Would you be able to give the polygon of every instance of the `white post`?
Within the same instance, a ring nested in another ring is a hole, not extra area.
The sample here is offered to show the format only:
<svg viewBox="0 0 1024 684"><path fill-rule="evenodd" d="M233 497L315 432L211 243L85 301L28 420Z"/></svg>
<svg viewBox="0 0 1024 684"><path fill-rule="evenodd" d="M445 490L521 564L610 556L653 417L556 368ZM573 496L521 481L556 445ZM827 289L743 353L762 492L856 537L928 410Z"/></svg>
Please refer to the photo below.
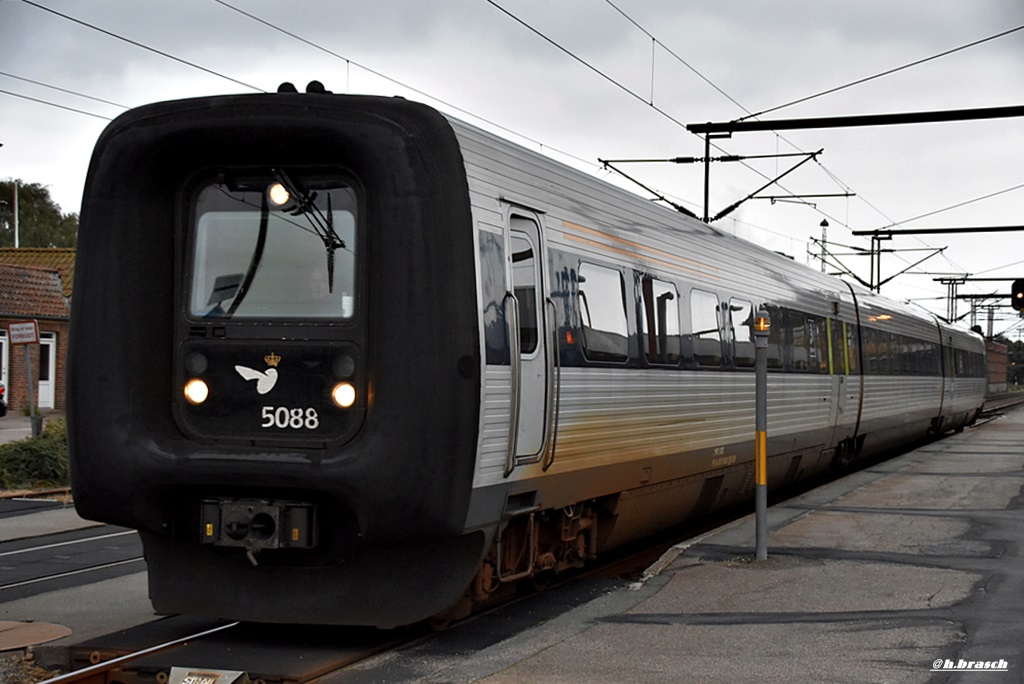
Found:
<svg viewBox="0 0 1024 684"><path fill-rule="evenodd" d="M14 247L19 248L19 219L18 196L18 182L16 178L13 182L14 192L13 216L14 228Z"/></svg>

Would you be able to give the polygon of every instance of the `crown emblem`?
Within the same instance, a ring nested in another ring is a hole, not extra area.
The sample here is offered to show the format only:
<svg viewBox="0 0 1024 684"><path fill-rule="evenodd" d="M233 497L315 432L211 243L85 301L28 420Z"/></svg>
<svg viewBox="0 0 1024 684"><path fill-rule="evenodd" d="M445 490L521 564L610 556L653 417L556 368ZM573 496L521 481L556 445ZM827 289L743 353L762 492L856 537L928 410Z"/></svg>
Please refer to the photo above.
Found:
<svg viewBox="0 0 1024 684"><path fill-rule="evenodd" d="M272 352L263 358L269 367L276 367L281 360L281 357Z"/></svg>

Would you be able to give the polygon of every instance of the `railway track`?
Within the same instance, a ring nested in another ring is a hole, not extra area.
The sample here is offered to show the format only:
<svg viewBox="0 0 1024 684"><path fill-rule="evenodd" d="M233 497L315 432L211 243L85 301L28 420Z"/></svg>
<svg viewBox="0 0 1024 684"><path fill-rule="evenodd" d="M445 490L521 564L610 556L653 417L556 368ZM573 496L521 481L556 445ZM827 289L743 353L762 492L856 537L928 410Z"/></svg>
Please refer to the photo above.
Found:
<svg viewBox="0 0 1024 684"><path fill-rule="evenodd" d="M346 668L386 652L393 652L438 638L461 644L471 640L476 648L481 647L481 639L497 642L552 618L573 605L579 605L635 579L668 548L682 540L700 536L710 527L706 524L644 545L639 545L590 568L561 576L541 591L534 591L525 584L517 596L452 625L449 631L438 633L425 624L387 631L365 628L257 624L236 622L196 628L202 621L178 616L145 625L73 647L70 654L73 671L50 680L45 684L179 684L183 681L235 684L229 673L245 673L250 684L304 684L316 682L344 682L350 679ZM182 679L188 673L205 673L209 678ZM174 638L160 638L171 633Z"/></svg>
<svg viewBox="0 0 1024 684"><path fill-rule="evenodd" d="M108 526L102 526L0 543L0 601L6 602L57 589L66 588L144 570L141 546L136 531Z"/></svg>
<svg viewBox="0 0 1024 684"><path fill-rule="evenodd" d="M185 682L199 682L213 684L302 684L320 681L326 676L385 650L396 648L425 636L427 632L411 630L380 631L367 628L358 629L318 627L278 626L230 622L135 650L92 644L76 647L72 652L73 671L48 680L46 684L179 684ZM127 643L133 638L130 630L117 636ZM154 624L145 628L154 633ZM164 625L173 632L172 625Z"/></svg>
<svg viewBox="0 0 1024 684"><path fill-rule="evenodd" d="M106 684L113 681L126 681L117 678L123 673L123 668L149 656L168 651L225 631L237 627L239 623L235 622L223 625L140 650L113 657L105 661L99 652L93 652L89 657L90 665L47 680L45 684ZM169 673L164 676L153 680L160 684L167 684L169 680Z"/></svg>
<svg viewBox="0 0 1024 684"><path fill-rule="evenodd" d="M986 398L982 415L983 418L1017 406L1024 403L1024 392L1008 392L989 396Z"/></svg>
<svg viewBox="0 0 1024 684"><path fill-rule="evenodd" d="M185 629L196 625L181 617L158 622L178 633L173 638L160 640L148 634L138 639L126 631L109 640L83 644L72 649L73 672L46 681L50 684L80 683L97 684L176 684L189 672L219 673L244 672L253 684L302 684L316 682L348 681L350 667L373 656L436 638L425 626L387 632L370 629L258 625L234 623L220 624L204 629ZM568 580L569 584L581 578L598 578L592 589L585 586L564 589L562 581L540 596L562 595L552 601L553 608L526 597L525 608L514 608L519 601L504 604L452 627L451 635L439 637L461 643L471 639L478 647L481 632L496 640L507 637L491 626L498 623L519 623L519 617L509 618L501 610L529 614L540 623L545 612L564 608L565 596L592 597L594 592L607 590L611 583L621 583L640 566L645 567L658 558L660 550L700 535L708 529L708 524L644 549L637 549L635 558L618 558ZM0 562L8 553L10 559L28 557L30 552L61 551L76 547L79 541L50 541L30 549L6 549L0 544ZM987 415L1024 403L1024 392L988 403ZM129 531L107 531L92 538L99 543L124 539L133 534ZM4 591L16 589L15 583L0 584L0 602ZM227 684L233 679L191 679ZM61 579L55 576L38 578L40 584ZM724 517L715 524L722 524L732 518ZM201 669L190 670L189 665L200 665ZM174 620L184 621L171 629Z"/></svg>

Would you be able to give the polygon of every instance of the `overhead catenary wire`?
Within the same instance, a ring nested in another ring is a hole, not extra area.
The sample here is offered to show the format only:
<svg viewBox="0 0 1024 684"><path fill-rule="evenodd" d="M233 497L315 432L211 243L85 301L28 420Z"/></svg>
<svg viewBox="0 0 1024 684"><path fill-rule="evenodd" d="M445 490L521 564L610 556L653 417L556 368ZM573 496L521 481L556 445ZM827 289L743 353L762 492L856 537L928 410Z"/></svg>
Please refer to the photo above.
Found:
<svg viewBox="0 0 1024 684"><path fill-rule="evenodd" d="M1020 26L941 52L937 54L872 75L774 108L752 113L738 101L727 93L702 73L666 46L636 20L610 0L604 0L635 27L658 44L678 61L747 114L737 121L756 118L763 114L795 104L871 81L986 43L1022 30L1024 26ZM819 161L819 168L847 193L851 190L851 186L837 176ZM883 217L893 225L898 224L883 211L860 193L857 193L859 200ZM820 214L849 229L848 221L839 221L820 208L815 207ZM776 131L777 138L783 140L795 149L799 148ZM1005 190L967 202L979 201L1009 191ZM942 255L951 264L956 265L948 255ZM950 207L925 215L931 215L954 207ZM896 255L899 260L908 263L901 255ZM926 244L922 239L914 238L922 244ZM722 149L715 144L716 149Z"/></svg>
<svg viewBox="0 0 1024 684"><path fill-rule="evenodd" d="M100 27L38 3L31 0L21 0L21 2L59 17L147 51L229 81L254 91L261 92L267 92L261 88L174 55Z"/></svg>
<svg viewBox="0 0 1024 684"><path fill-rule="evenodd" d="M111 121L112 117L102 115L72 107L25 95L2 89L0 89L0 93L14 97L38 103L65 110L103 120Z"/></svg>
<svg viewBox="0 0 1024 684"><path fill-rule="evenodd" d="M638 93L612 77L548 36L518 16L499 4L494 0L484 0L489 4L564 54L591 71L626 94L650 107L667 119L678 125L685 127L684 123L667 112L650 102Z"/></svg>
<svg viewBox="0 0 1024 684"><path fill-rule="evenodd" d="M368 66L347 58L297 34L286 30L251 13L221 0L213 0L223 6L303 43L389 82L437 102L442 105L543 149L547 149L553 152L595 169L599 168L595 163L541 142L512 129L400 81ZM81 25L150 52L154 53L195 69L217 76L259 92L267 92L266 90L174 55L29 0L20 0L26 4L48 12L68 21ZM0 89L0 93L81 114L106 120L111 118L76 108ZM10 74L3 74L11 77L100 102L126 108L126 106L93 96Z"/></svg>
<svg viewBox="0 0 1024 684"><path fill-rule="evenodd" d="M593 162L589 160L585 160L560 150L554 147L546 145L521 134L518 132L500 125L493 121L487 119L455 105L453 103L447 102L425 92L403 83L397 81L380 72L376 72L368 67L351 61L339 55L336 55L337 58L343 60L347 63L358 67L381 78L391 80L402 87L421 94L425 97L428 97L441 103L450 109L461 112L476 119L479 119L494 127L528 141L541 147L545 147L550 150L565 155L590 166L594 166ZM703 80L707 81L710 85L720 92L737 106L744 111L749 112L749 110L743 107L738 101L734 101L730 96L713 84L710 79L708 79L691 65L687 64L681 57L666 46L649 32L633 20L614 4L609 0L604 1L625 17L639 29L643 31L648 37L660 47L689 68ZM281 32L291 35L294 39L299 40L319 49L327 50L317 45L311 41L307 41L297 34L290 34L286 30ZM85 115L91 116L95 116L98 118L107 118L95 114L60 105L53 105L72 111L76 111ZM37 3L30 0L21 0L29 5L50 11L58 15L62 15L60 13L41 6ZM628 88L624 89L634 98L646 103L644 97ZM220 76L224 76L223 74L219 74L198 65L194 65L186 60L181 60L179 57L178 60L185 64L208 71ZM837 178L825 167L819 163L819 167L823 169L830 177L842 184L842 182ZM583 60L579 60L589 68L594 69L599 73L604 73L597 69L593 66ZM106 33L111 33L106 31L77 20L71 19L74 21L85 24L91 28L95 28ZM34 99L12 93L4 93L9 94L27 99ZM845 222L838 219L834 220L841 225L845 225ZM241 83L251 88L256 88L244 83L245 82L235 81ZM830 216L824 212L820 212L824 215L829 216L830 219L834 219L835 217ZM278 27L272 25L264 21L268 25L278 30ZM861 200L866 202L868 206L874 206L869 202L863 199ZM163 55L162 51L156 50L150 50ZM843 184L844 189L850 188L847 184L843 183ZM674 116L668 115L669 120L674 120ZM875 208L880 214L884 216L884 213ZM125 39L128 42L133 44L135 42ZM660 110L660 107L654 107L655 110ZM220 2L227 7L227 3ZM857 194L862 198L862 193ZM53 104L51 103L42 102L45 104ZM491 4L497 6L493 1ZM169 56L173 59L175 56ZM230 80L236 80L226 77ZM144 46L140 45L140 46L149 49ZM720 149L716 145L716 149ZM891 220L887 216L887 220ZM545 37L546 40L551 41Z"/></svg>
<svg viewBox="0 0 1024 684"><path fill-rule="evenodd" d="M537 140L480 115L402 81L332 50L314 41L308 39L228 2L224 0L213 0L214 2L270 29L280 33L330 56L404 89L431 100L450 110L454 111L536 146L540 149L546 148L558 154L588 166L598 168L592 161L581 158L570 153Z"/></svg>
<svg viewBox="0 0 1024 684"><path fill-rule="evenodd" d="M721 88L695 67L680 56L619 7L611 0L604 1L615 10L635 27L651 39L655 44L663 49L677 61L688 69L698 77L732 103L744 111L749 113L748 109Z"/></svg>
<svg viewBox="0 0 1024 684"><path fill-rule="evenodd" d="M884 77L962 51L1012 34L1024 29L1024 24L1011 29L959 46L925 58L921 59L866 77L810 95L803 97L748 115L736 120L742 121L799 104Z"/></svg>
<svg viewBox="0 0 1024 684"><path fill-rule="evenodd" d="M128 106L115 102L68 89L57 86L40 81L2 71L0 71L0 76L4 76L10 78L29 83L67 94L105 104L123 109L128 109Z"/></svg>

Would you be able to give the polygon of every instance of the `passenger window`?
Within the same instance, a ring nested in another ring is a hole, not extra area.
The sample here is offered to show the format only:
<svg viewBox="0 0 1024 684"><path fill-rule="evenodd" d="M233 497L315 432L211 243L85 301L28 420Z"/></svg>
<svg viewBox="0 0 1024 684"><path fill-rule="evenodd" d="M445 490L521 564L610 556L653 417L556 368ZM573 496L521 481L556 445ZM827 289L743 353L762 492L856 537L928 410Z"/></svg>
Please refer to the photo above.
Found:
<svg viewBox="0 0 1024 684"><path fill-rule="evenodd" d="M730 322L732 331L734 364L738 367L751 367L755 365L755 347L753 333L753 308L749 302L735 299L730 299Z"/></svg>
<svg viewBox="0 0 1024 684"><path fill-rule="evenodd" d="M847 372L851 374L857 374L859 371L859 352L857 334L857 329L855 325L849 325L844 322L843 326L846 333L846 350Z"/></svg>
<svg viewBox="0 0 1024 684"><path fill-rule="evenodd" d="M829 373L827 324L825 319L815 316L807 316L808 338L808 371L818 373Z"/></svg>
<svg viewBox="0 0 1024 684"><path fill-rule="evenodd" d="M673 284L661 281L645 275L642 281L641 333L647 360L653 364L678 364L680 357L678 294L676 288Z"/></svg>
<svg viewBox="0 0 1024 684"><path fill-rule="evenodd" d="M591 361L623 362L628 358L628 343L625 301L625 291L622 276L619 271L583 262L579 269L579 308L581 319L584 355Z"/></svg>
<svg viewBox="0 0 1024 684"><path fill-rule="evenodd" d="M783 310L778 307L766 305L767 310L771 321L771 326L768 339L767 352L767 367L770 369L779 369L783 368L782 350L784 346L784 315Z"/></svg>
<svg viewBox="0 0 1024 684"><path fill-rule="evenodd" d="M715 294L699 290L691 290L691 320L694 356L697 363L703 366L720 366L722 359L721 338L719 316L719 301Z"/></svg>
<svg viewBox="0 0 1024 684"><path fill-rule="evenodd" d="M873 375L879 375L882 371L882 366L880 358L880 333L873 329L864 329L865 343L865 352L867 364L867 373Z"/></svg>
<svg viewBox="0 0 1024 684"><path fill-rule="evenodd" d="M888 375L893 374L893 351L892 334L881 330L878 334L879 343L878 352L878 357L880 362L879 373L883 375Z"/></svg>
<svg viewBox="0 0 1024 684"><path fill-rule="evenodd" d="M808 339L806 319L803 314L792 311L787 311L787 319L792 341L791 350L791 363L793 370L804 371L808 371Z"/></svg>
<svg viewBox="0 0 1024 684"><path fill-rule="evenodd" d="M487 365L509 364L509 352L506 339L507 332L502 303L506 292L505 249L501 235L484 230L479 230L479 252L484 331Z"/></svg>
<svg viewBox="0 0 1024 684"><path fill-rule="evenodd" d="M849 374L849 369L847 363L847 355L845 349L845 342L846 338L844 333L845 323L834 319L827 319L826 324L831 337L832 362L832 369L835 374Z"/></svg>
<svg viewBox="0 0 1024 684"><path fill-rule="evenodd" d="M538 342L537 299L535 255L533 246L524 233L510 232L514 293L518 303L520 338L520 354L528 355L536 351Z"/></svg>

